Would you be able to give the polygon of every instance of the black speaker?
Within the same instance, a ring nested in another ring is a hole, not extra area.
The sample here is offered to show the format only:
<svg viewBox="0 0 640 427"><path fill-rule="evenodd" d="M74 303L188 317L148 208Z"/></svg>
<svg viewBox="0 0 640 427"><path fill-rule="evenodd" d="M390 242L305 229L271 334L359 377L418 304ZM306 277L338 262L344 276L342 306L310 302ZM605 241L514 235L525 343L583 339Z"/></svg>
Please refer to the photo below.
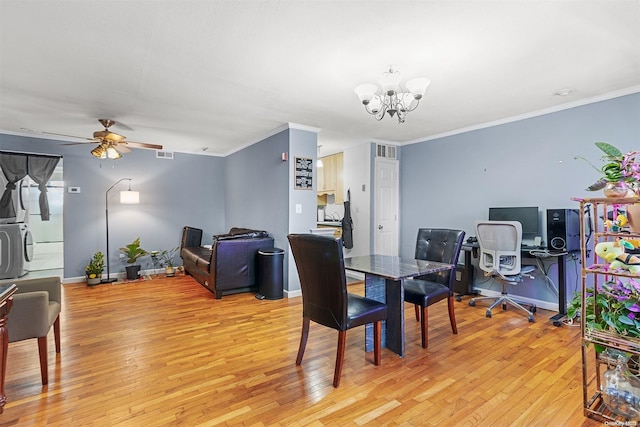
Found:
<svg viewBox="0 0 640 427"><path fill-rule="evenodd" d="M570 252L580 250L580 218L578 209L547 209L547 246L549 250L558 251L565 251Z"/></svg>

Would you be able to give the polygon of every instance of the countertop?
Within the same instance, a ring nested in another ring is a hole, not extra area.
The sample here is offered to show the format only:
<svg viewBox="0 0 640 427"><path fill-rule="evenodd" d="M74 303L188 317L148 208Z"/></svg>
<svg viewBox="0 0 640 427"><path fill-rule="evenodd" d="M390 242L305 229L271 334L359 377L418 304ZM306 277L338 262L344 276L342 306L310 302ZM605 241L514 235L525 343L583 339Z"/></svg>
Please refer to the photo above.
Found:
<svg viewBox="0 0 640 427"><path fill-rule="evenodd" d="M323 221L321 222L317 222L318 227L319 226L321 225L323 226L336 227L340 227L342 226L342 222L340 221Z"/></svg>

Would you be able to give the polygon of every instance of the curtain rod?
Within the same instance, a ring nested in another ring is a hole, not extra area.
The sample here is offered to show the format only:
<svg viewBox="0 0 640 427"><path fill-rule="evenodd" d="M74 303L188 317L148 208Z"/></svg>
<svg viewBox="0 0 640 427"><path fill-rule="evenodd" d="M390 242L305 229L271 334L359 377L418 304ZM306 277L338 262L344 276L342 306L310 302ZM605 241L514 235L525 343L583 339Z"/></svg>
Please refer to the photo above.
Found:
<svg viewBox="0 0 640 427"><path fill-rule="evenodd" d="M56 158L61 158L64 156L60 155L56 155L52 154L51 155L47 154L36 153L26 152L16 152L0 150L0 154L1 154L24 155L37 157Z"/></svg>

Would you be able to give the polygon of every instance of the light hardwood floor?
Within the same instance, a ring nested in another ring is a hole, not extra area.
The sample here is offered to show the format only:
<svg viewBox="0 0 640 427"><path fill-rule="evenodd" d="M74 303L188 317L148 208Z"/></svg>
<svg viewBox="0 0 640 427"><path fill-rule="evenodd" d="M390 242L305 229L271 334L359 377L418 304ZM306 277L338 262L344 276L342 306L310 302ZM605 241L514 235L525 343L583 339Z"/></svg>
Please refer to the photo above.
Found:
<svg viewBox="0 0 640 427"><path fill-rule="evenodd" d="M459 335L451 334L445 302L431 307L429 349L420 347L420 332L411 307L406 307L407 356L402 359L384 348L380 367L372 365L373 353L364 354L364 328L349 330L342 381L338 390L331 386L338 332L313 323L302 367L294 366L301 325L301 298L259 302L252 294L231 295L219 300L188 276L126 284L102 285L90 289L81 284L63 285L62 354L55 355L52 332L49 337L49 386L41 387L36 340L9 345L6 387L8 401L0 425L97 426L225 425L356 426L367 425L446 426L597 426L601 423L583 417L579 328L567 326L555 328L547 318L554 313L539 310L535 324L514 311L496 311L492 319L484 317L484 307L468 307L468 297L456 304ZM350 285L350 292L363 293L362 284Z"/></svg>

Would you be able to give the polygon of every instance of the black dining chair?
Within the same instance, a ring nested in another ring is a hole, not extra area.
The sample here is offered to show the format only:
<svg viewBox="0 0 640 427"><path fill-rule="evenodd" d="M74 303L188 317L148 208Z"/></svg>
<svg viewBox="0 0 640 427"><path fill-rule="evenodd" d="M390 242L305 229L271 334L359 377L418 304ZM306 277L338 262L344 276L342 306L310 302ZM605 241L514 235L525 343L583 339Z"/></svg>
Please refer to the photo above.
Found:
<svg viewBox="0 0 640 427"><path fill-rule="evenodd" d="M341 239L311 234L289 234L288 238L299 275L303 301L303 319L302 330L296 365L301 365L309 333L310 321L335 329L339 331L333 383L334 388L339 386L343 364L347 330L355 327L373 323L374 327L374 363L379 366L381 358L381 322L387 318L387 306L383 303L347 292L342 243Z"/></svg>
<svg viewBox="0 0 640 427"><path fill-rule="evenodd" d="M404 301L413 304L415 308L416 320L421 322L422 348L428 348L428 307L438 301L447 300L448 304L448 312L453 333L457 335L457 328L454 310L454 294L455 266L453 269L430 274L409 279L404 281ZM459 255L465 235L463 230L422 228L418 232L415 253L415 259L425 260L457 265Z"/></svg>

